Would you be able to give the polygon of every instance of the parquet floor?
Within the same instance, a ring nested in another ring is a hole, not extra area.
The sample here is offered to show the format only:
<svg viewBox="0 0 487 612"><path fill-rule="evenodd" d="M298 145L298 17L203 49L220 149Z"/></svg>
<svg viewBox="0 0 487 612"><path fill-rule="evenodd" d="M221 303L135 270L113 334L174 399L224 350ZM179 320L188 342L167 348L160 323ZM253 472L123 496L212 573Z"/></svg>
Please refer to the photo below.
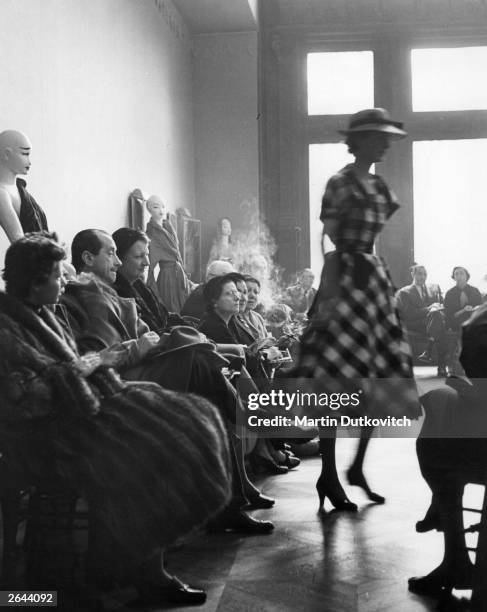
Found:
<svg viewBox="0 0 487 612"><path fill-rule="evenodd" d="M255 516L273 520L277 528L271 535L246 537L231 535L199 535L183 547L168 554L168 569L188 581L203 586L208 592L208 601L200 610L228 612L264 611L269 612L419 612L437 609L435 602L409 593L407 589L407 577L428 572L439 563L442 555L442 537L439 533L417 534L414 529L415 521L423 515L430 496L418 470L413 439L374 439L367 460L367 473L376 490L388 498L384 506L370 504L359 489L351 488L350 497L360 505L357 514L331 512L321 515L317 513L318 501L313 487L321 466L319 458L305 459L299 468L285 475L269 477L261 483L264 492L277 498L275 509L255 512ZM338 445L341 466L347 467L357 440L340 439ZM478 498L480 491L472 490L471 494Z"/></svg>
<svg viewBox="0 0 487 612"><path fill-rule="evenodd" d="M182 546L167 552L167 569L188 583L204 588L208 594L207 604L198 608L177 607L178 610L199 610L207 612L423 612L436 610L436 601L412 595L407 589L407 577L421 575L437 566L442 556L442 535L436 532L417 534L414 528L415 522L422 517L429 503L429 491L420 474L415 451L415 438L410 438L377 438L372 440L365 466L366 475L376 491L386 496L386 505L375 505L368 502L361 490L354 487L348 488L349 497L360 505L357 513L338 513L325 506L326 513L319 513L315 484L321 465L319 457L304 459L299 468L284 475L268 477L260 482L261 491L276 498L274 509L254 512L255 517L272 520L275 524L274 533L262 536L241 536L233 534L197 534ZM338 466L343 474L355 451L356 439L342 438L337 441ZM482 487L470 487L468 505L481 506ZM106 610L125 610L122 596L104 601ZM431 379L423 372L421 384L438 386L438 379ZM150 608L155 612L161 608Z"/></svg>

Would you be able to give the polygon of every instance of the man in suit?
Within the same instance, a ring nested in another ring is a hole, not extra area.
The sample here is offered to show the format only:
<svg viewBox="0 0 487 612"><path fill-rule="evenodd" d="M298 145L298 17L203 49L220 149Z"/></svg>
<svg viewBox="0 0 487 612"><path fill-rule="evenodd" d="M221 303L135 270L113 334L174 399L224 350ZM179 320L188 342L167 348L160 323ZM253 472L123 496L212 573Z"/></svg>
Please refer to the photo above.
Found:
<svg viewBox="0 0 487 612"><path fill-rule="evenodd" d="M411 269L412 283L400 289L396 295L400 314L407 331L426 335L428 339L426 350L419 356L419 360L428 363L432 362L431 354L434 346L436 346L438 361L438 376L446 376L447 372L446 368L448 356L451 350L451 341L446 329L445 318L443 310L441 293L439 285L426 285L427 273L426 268L422 265L413 265Z"/></svg>

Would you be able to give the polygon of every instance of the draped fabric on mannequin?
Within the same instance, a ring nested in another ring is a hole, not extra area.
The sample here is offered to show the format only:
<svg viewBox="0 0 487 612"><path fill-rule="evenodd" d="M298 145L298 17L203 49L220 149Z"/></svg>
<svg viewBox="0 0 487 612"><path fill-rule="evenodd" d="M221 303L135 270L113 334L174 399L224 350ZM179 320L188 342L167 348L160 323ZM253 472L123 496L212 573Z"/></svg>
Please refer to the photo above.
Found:
<svg viewBox="0 0 487 612"><path fill-rule="evenodd" d="M190 291L190 285L184 269L179 247L179 243L174 228L166 219L161 227L151 219L148 223L146 232L151 241L149 246L150 264L148 275L148 285L164 303L169 311L179 313ZM155 266L159 264L159 273L155 279Z"/></svg>

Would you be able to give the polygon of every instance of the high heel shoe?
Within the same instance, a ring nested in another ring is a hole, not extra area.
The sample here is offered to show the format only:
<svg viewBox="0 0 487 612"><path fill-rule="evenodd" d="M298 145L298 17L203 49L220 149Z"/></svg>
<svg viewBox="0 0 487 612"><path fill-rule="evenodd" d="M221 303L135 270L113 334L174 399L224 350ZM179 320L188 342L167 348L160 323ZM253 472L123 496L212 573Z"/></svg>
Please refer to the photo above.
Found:
<svg viewBox="0 0 487 612"><path fill-rule="evenodd" d="M343 491L335 490L327 485L322 475L316 483L316 487L319 499L319 509L323 508L325 498L328 497L328 498L336 510L354 512L358 510L357 505L349 500Z"/></svg>
<svg viewBox="0 0 487 612"><path fill-rule="evenodd" d="M352 467L347 470L347 478L350 485L358 486L362 488L370 500L378 504L382 504L385 503L385 497L382 496L372 491L369 486L361 470L357 470Z"/></svg>

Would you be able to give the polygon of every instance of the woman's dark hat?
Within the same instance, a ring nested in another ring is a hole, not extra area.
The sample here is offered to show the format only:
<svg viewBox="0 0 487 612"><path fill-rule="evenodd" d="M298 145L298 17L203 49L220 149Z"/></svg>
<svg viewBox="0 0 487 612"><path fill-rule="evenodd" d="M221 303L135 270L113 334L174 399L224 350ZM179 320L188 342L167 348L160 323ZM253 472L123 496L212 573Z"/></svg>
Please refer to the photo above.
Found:
<svg viewBox="0 0 487 612"><path fill-rule="evenodd" d="M339 130L339 132L346 135L369 131L385 133L395 138L403 138L408 134L403 129L403 123L397 121L393 121L390 117L388 111L382 108L374 108L362 110L354 114L350 117L348 129L343 130Z"/></svg>

